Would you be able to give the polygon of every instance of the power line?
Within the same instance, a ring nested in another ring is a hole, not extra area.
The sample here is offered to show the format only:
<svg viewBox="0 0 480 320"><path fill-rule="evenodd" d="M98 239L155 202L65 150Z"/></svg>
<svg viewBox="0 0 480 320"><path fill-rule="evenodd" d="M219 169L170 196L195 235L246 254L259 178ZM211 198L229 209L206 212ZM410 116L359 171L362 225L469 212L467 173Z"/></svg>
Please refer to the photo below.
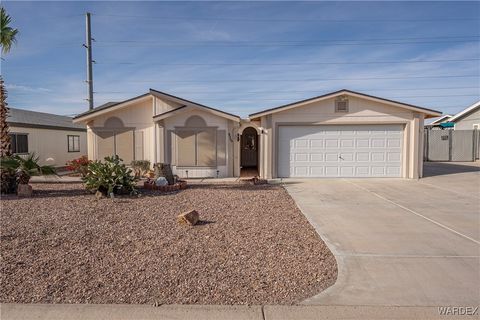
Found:
<svg viewBox="0 0 480 320"><path fill-rule="evenodd" d="M298 43L294 44L268 43L226 42L196 42L190 41L183 43L168 43L164 41L160 41L156 42L152 41L153 42L131 42L141 46L151 45L165 47L190 47L194 46L205 47L305 47L326 46L324 43ZM369 42L359 43L361 42L353 43L329 43L327 46L348 46L393 45L416 44L420 44L424 45L426 44L449 43L477 43L479 40L448 40L444 41L413 41L391 42ZM108 42L106 41L98 41L98 45L102 47L108 47L125 44L125 42L117 41L119 42L112 41Z"/></svg>
<svg viewBox="0 0 480 320"><path fill-rule="evenodd" d="M417 37L387 38L373 38L351 39L315 39L315 41L307 40L270 40L266 41L260 40L235 40L242 42L319 42L327 42L331 41L335 42L348 41L377 41L410 40L414 40L437 39L445 39L468 38L479 38L480 36L479 34L474 34L470 35L458 35L444 36L446 35L438 36L427 36ZM113 40L111 41L134 42L139 42L148 41L159 42L158 38L153 40ZM232 42L229 40L218 41L211 40L213 41L202 40L204 41L194 41L197 42ZM162 41L179 42L183 42L178 40L160 40Z"/></svg>
<svg viewBox="0 0 480 320"><path fill-rule="evenodd" d="M480 93L476 94L463 94L441 95L431 95L409 96L394 96L393 98L419 98L452 97L480 97ZM285 100L289 98L266 99L262 98L249 98L248 101L253 100L261 100L270 101ZM127 94L127 92L105 92L101 91L94 93L105 94ZM212 92L197 92L193 93L189 92L183 92L183 94L212 94ZM291 93L291 91L277 91L274 93L283 94ZM222 93L214 93L217 94L233 94L230 92L224 92ZM210 100L223 100L226 98L219 98L217 99L207 99ZM247 94L249 93L242 92L238 94ZM259 93L254 93L257 94Z"/></svg>
<svg viewBox="0 0 480 320"><path fill-rule="evenodd" d="M479 75L437 75L433 76L421 76L399 77L372 77L350 78L316 78L294 79L216 79L194 80L168 80L169 83L191 83L222 82L288 82L295 82L318 81L351 81L374 80L389 80L412 79L419 79L442 78L479 78ZM128 80L124 82L139 83L147 83L158 82L158 80Z"/></svg>
<svg viewBox="0 0 480 320"><path fill-rule="evenodd" d="M357 91L406 91L439 90L447 90L470 89L479 89L479 86L473 86L471 87L447 87L425 88L402 88L380 89L375 88L363 89L354 89ZM274 93L318 93L320 90L263 90L261 91L242 91L241 94L251 94ZM231 94L231 91L182 91L182 94ZM105 94L114 93L118 93L135 94L139 92L135 91L99 91L95 93Z"/></svg>
<svg viewBox="0 0 480 320"><path fill-rule="evenodd" d="M264 65L273 66L290 66L301 65L327 65L331 64L338 65L345 65L368 64L399 64L422 63L430 63L453 62L463 62L480 61L480 58L474 58L470 59L450 59L428 60L418 60L390 61L363 61L353 62L349 61L345 62L336 61L326 62L309 62L287 63L161 63L163 62L154 63L144 62L150 65L177 66L266 66ZM95 64L102 65L133 65L140 64L140 62L98 62Z"/></svg>
<svg viewBox="0 0 480 320"><path fill-rule="evenodd" d="M450 17L440 18L410 19L336 19L314 18L309 19L303 18L294 19L290 18L262 18L258 19L250 18L222 17L201 17L161 16L130 15L98 14L94 16L105 17L123 18L148 19L153 19L157 22L163 20L186 20L209 21L227 21L258 22L370 22L419 22L454 21L479 21L480 19L478 18L461 17L455 18Z"/></svg>
<svg viewBox="0 0 480 320"><path fill-rule="evenodd" d="M414 88L393 88L385 89L372 88L354 89L357 91L414 91L437 90L452 90L475 89L480 90L479 86L473 86L469 87L444 87ZM241 94L257 94L280 93L318 93L320 90L261 90L259 91L242 91ZM58 94L52 91L46 92L16 92L21 89L10 88L9 91L12 95L30 95L33 93L36 95L40 94L45 95ZM233 91L227 91L183 91L178 95L189 94L231 94ZM94 91L94 93L103 94L138 94L138 91Z"/></svg>
<svg viewBox="0 0 480 320"><path fill-rule="evenodd" d="M401 41L437 39L453 39L480 38L480 35L469 35L467 36L444 36L422 37L393 38L374 38L352 39L326 39L304 40L222 40L224 41L216 40L207 41L205 40L201 41L195 40L160 40L156 39L152 40L109 40L97 39L98 42L109 43L156 43L160 42L165 43L225 43L258 43L262 44L267 43L282 43L307 44L318 43L322 44L326 42L354 42L387 41Z"/></svg>

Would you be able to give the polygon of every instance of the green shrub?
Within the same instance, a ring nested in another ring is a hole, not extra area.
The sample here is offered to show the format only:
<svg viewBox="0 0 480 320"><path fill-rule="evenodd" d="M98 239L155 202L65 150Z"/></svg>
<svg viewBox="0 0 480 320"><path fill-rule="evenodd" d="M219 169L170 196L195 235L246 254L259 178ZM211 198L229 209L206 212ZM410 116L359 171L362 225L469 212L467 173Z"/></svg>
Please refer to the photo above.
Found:
<svg viewBox="0 0 480 320"><path fill-rule="evenodd" d="M150 161L146 160L135 160L131 162L131 165L135 173L135 176L138 178L142 177L150 168Z"/></svg>
<svg viewBox="0 0 480 320"><path fill-rule="evenodd" d="M15 155L2 157L0 160L0 171L2 188L1 189L2 193L15 193L17 189L18 184L28 184L30 180L31 176L44 175L52 175L56 174L55 168L47 165L43 166L38 164L39 158L33 153L24 156Z"/></svg>
<svg viewBox="0 0 480 320"><path fill-rule="evenodd" d="M136 182L137 180L133 174L131 169L127 168L120 158L116 155L111 157L105 157L104 162L96 161L89 163L86 175L82 179L87 189L93 191L101 191L104 195L117 194L136 194Z"/></svg>

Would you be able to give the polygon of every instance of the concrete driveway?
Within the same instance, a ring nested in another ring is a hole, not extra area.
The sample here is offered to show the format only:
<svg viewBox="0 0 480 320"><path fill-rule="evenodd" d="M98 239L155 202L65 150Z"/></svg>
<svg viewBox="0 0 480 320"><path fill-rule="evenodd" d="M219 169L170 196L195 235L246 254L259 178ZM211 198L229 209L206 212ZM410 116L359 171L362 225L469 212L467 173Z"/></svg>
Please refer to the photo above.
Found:
<svg viewBox="0 0 480 320"><path fill-rule="evenodd" d="M418 180L394 179L333 179L285 180L285 186L300 208L336 256L339 267L339 276L336 284L322 293L305 301L304 304L338 305L451 306L478 306L480 299L480 163L426 163L425 168L425 178Z"/></svg>

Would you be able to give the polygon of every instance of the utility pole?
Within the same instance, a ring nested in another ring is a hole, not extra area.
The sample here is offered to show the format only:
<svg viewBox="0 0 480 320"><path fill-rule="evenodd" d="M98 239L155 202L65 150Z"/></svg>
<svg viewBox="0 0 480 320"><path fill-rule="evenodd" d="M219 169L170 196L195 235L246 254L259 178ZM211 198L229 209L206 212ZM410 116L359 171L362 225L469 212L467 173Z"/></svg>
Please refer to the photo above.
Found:
<svg viewBox="0 0 480 320"><path fill-rule="evenodd" d="M94 107L93 92L93 71L92 48L91 25L91 15L88 11L86 14L86 44L83 44L87 51L87 80L86 80L88 87L88 96L87 100L89 104L89 108L91 111Z"/></svg>

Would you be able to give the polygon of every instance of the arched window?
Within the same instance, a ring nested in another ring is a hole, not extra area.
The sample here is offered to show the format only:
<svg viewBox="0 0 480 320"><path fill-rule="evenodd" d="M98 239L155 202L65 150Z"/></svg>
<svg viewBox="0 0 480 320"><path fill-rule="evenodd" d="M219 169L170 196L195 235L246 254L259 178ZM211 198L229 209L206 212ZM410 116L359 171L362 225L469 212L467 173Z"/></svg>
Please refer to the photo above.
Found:
<svg viewBox="0 0 480 320"><path fill-rule="evenodd" d="M106 128L123 128L124 126L123 121L117 117L110 117L105 121L104 126Z"/></svg>
<svg viewBox="0 0 480 320"><path fill-rule="evenodd" d="M185 122L185 127L196 128L200 128L207 127L207 125L204 119L201 117L197 115L192 115L194 116L190 116Z"/></svg>

